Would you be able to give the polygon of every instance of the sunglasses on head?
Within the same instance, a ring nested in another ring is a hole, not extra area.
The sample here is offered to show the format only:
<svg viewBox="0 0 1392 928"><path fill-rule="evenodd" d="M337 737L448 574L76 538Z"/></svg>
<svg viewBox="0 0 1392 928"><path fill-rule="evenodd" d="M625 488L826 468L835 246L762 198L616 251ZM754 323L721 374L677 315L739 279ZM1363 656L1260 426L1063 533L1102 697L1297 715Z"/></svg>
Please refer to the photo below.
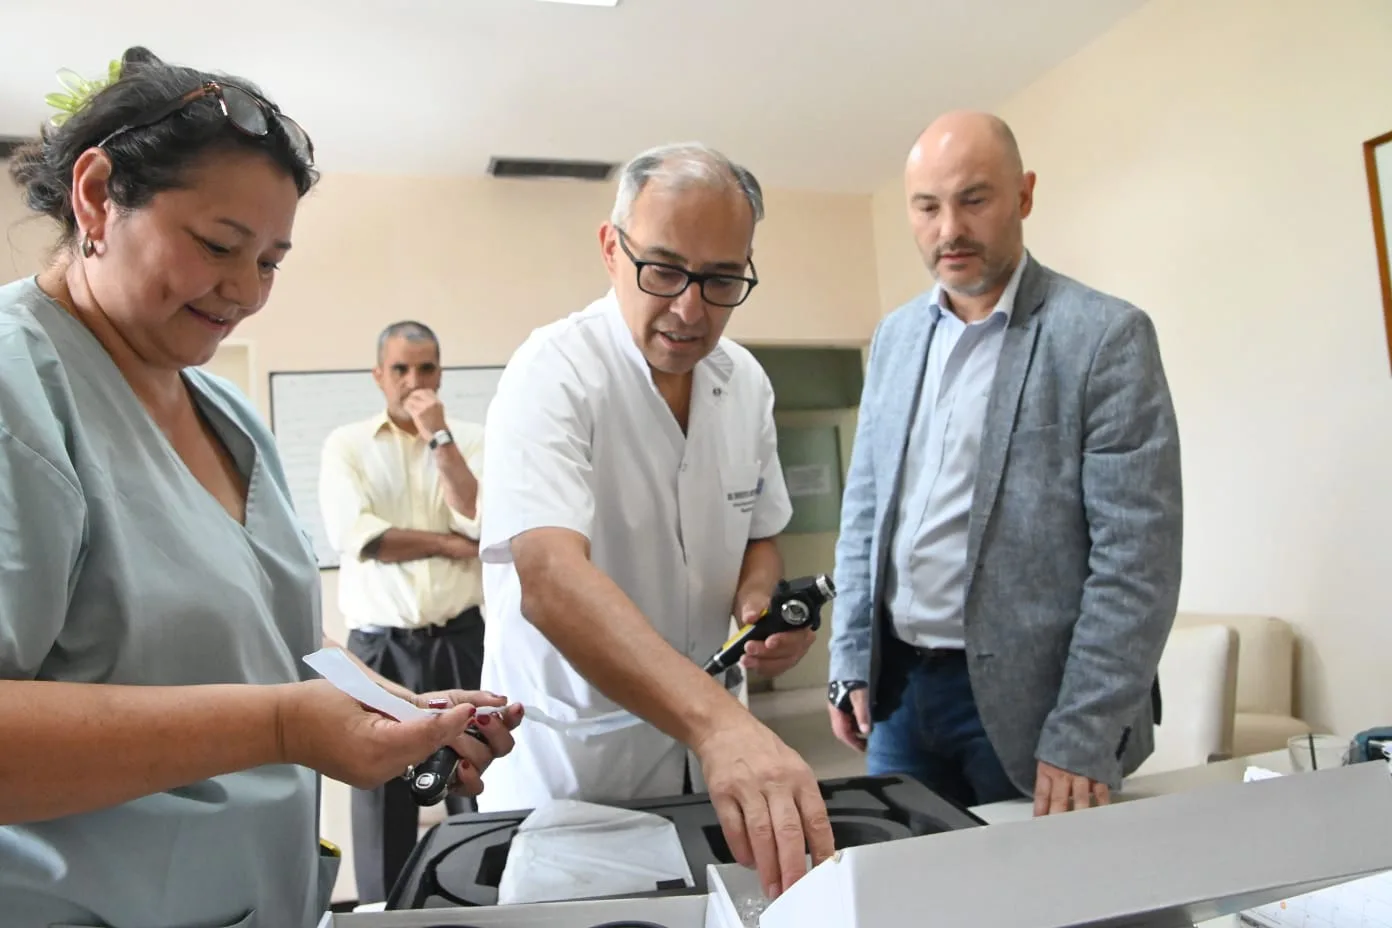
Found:
<svg viewBox="0 0 1392 928"><path fill-rule="evenodd" d="M272 122L277 123L289 140L295 156L308 165L314 164L314 148L308 135L300 125L262 97L234 84L210 80L155 111L149 116L122 126L102 139L97 147L104 147L114 138L126 132L153 125L198 101L210 96L216 99L223 115L235 129L252 138L267 138Z"/></svg>

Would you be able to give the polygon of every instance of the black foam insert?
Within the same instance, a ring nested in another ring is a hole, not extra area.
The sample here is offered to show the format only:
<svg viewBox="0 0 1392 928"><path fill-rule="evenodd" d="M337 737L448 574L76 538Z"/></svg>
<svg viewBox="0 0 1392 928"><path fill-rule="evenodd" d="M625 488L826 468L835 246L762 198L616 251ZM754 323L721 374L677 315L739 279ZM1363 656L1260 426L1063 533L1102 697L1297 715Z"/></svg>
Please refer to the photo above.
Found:
<svg viewBox="0 0 1392 928"><path fill-rule="evenodd" d="M529 811L457 814L431 829L417 845L386 902L389 910L497 905L498 890L512 838ZM980 826L983 821L914 780L903 776L860 777L821 781L837 849ZM735 862L706 793L608 804L661 815L674 823L696 886L664 886L639 896L705 893L707 865Z"/></svg>

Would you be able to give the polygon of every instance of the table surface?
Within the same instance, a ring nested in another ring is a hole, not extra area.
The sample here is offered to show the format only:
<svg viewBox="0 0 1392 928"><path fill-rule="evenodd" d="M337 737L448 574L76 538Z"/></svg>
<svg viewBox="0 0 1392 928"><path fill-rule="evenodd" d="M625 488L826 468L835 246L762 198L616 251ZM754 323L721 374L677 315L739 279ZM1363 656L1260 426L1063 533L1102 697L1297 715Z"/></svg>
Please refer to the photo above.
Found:
<svg viewBox="0 0 1392 928"><path fill-rule="evenodd" d="M1134 777L1125 781L1122 790L1115 795L1114 801L1129 801L1229 783L1242 782L1248 767L1257 767L1283 774L1293 773L1288 751L1281 750L1211 763L1200 767L1186 768ZM1019 799L973 807L971 811L990 824L1023 820L1033 817L1032 800ZM1236 915L1200 923L1194 928L1238 928L1240 922Z"/></svg>

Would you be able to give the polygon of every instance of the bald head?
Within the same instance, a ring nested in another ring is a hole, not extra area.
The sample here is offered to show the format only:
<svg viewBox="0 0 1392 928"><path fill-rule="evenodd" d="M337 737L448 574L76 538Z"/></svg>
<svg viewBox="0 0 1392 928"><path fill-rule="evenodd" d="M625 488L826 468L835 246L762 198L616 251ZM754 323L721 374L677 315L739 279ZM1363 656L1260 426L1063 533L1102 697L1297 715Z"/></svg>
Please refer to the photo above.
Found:
<svg viewBox="0 0 1392 928"><path fill-rule="evenodd" d="M1034 175L1025 171L1014 134L1003 120L985 112L953 111L938 118L923 131L909 153L905 171L905 185L915 237L927 266L948 293L966 304L997 299L1023 255L1023 220L1031 210Z"/></svg>
<svg viewBox="0 0 1392 928"><path fill-rule="evenodd" d="M998 164L1001 168L1018 176L1024 173L1023 163L1016 138L1007 123L993 114L969 111L952 111L938 118L922 132L909 154L908 163L911 169L919 161L955 156L960 157L969 153L984 163L993 162Z"/></svg>

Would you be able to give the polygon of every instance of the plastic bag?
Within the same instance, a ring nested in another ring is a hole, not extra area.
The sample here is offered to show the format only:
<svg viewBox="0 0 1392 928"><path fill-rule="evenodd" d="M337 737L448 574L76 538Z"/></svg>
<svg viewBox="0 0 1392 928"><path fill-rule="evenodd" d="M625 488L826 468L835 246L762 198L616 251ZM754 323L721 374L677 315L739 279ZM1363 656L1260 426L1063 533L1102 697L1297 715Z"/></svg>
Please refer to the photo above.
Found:
<svg viewBox="0 0 1392 928"><path fill-rule="evenodd" d="M528 722L541 725L568 737L580 740L586 740L606 735L641 724L646 724L643 719L626 710L620 709L594 716L570 720L553 718L534 705L524 704L524 716ZM499 710L479 709L480 713Z"/></svg>
<svg viewBox="0 0 1392 928"><path fill-rule="evenodd" d="M531 812L519 827L512 841L498 889L498 905L572 900L619 895L632 895L695 885L675 825L660 815L571 800L553 800Z"/></svg>

